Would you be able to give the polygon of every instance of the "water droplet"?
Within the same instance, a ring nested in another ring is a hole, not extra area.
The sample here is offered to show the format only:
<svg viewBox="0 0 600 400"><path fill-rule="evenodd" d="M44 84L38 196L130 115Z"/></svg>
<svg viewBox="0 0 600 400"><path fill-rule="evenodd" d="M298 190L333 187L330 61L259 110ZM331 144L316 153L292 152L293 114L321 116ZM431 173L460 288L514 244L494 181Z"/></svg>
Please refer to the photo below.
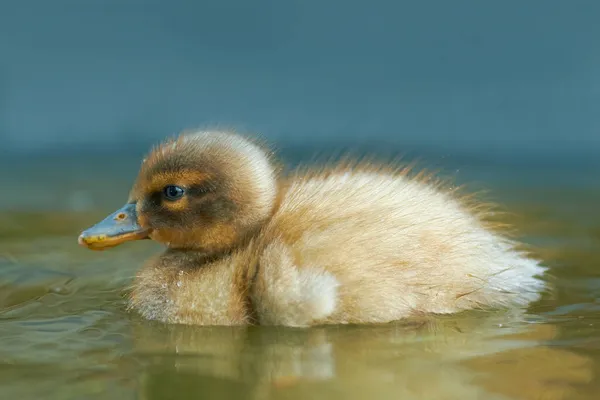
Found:
<svg viewBox="0 0 600 400"><path fill-rule="evenodd" d="M50 289L51 292L58 294L66 294L68 293L68 289L66 287L62 286L55 286Z"/></svg>
<svg viewBox="0 0 600 400"><path fill-rule="evenodd" d="M178 287L181 287L182 286L182 282L180 281L178 281L177 284Z"/></svg>

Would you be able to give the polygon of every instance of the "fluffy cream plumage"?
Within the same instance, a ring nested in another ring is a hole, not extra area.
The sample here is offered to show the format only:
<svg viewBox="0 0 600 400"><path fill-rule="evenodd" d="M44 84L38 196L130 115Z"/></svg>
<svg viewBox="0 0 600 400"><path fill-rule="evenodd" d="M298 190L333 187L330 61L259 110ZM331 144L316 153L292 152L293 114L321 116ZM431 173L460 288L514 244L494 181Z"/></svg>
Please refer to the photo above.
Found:
<svg viewBox="0 0 600 400"><path fill-rule="evenodd" d="M408 170L370 163L345 163L313 170L300 170L281 177L267 149L244 137L224 132L193 132L159 146L146 159L130 198L137 206L140 223L155 240L165 243L170 248L139 271L132 288L130 307L148 318L174 323L209 325L248 324L252 323L297 326L345 323L383 323L423 313L452 313L475 308L522 307L537 299L544 284L538 277L545 271L537 261L518 251L516 243L484 222L486 212L430 178L411 176ZM215 190L201 200L190 198L179 204L163 204L160 212L178 213L179 217L156 219L146 205L158 176L162 182L189 187L209 182ZM193 177L185 178L189 171L195 172Z"/></svg>

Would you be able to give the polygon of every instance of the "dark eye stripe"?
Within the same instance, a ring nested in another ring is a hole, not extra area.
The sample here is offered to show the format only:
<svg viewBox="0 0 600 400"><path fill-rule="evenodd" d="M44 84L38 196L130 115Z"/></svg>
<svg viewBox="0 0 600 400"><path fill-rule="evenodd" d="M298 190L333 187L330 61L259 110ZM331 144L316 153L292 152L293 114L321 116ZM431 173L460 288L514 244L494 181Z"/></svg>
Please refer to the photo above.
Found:
<svg viewBox="0 0 600 400"><path fill-rule="evenodd" d="M211 185L206 184L203 184L199 185L194 185L189 187L186 192L190 195L192 196L196 196L197 197L205 195L205 194L214 192L214 187Z"/></svg>
<svg viewBox="0 0 600 400"><path fill-rule="evenodd" d="M162 208L163 202L168 201L174 201L165 198L164 189L159 191L155 191L147 195L145 202L153 211L151 212L159 212ZM189 196L193 198L201 198L210 193L216 192L216 189L214 185L206 184L198 184L189 187L185 189L185 195Z"/></svg>
<svg viewBox="0 0 600 400"><path fill-rule="evenodd" d="M162 191L154 191L156 192L152 192L147 198L147 202L149 206L150 205L155 208L160 206L162 202L163 198L163 196Z"/></svg>

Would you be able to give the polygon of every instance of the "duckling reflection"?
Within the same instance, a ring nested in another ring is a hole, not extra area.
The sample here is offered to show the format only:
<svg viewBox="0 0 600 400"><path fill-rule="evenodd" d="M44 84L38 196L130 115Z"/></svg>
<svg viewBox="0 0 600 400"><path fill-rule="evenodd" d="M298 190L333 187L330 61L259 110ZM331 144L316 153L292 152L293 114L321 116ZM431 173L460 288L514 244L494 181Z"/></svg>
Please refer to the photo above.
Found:
<svg viewBox="0 0 600 400"><path fill-rule="evenodd" d="M585 357L539 345L557 335L553 325L525 324L517 316L488 315L482 319L472 315L461 318L420 318L398 323L374 326L325 326L306 330L290 328L156 326L150 330L147 322L134 325L135 351L147 366L141 382L144 400L157 398L153 382L167 375L177 384L162 380L163 390L179 390L185 380L191 399L210 393L210 398L251 398L256 399L279 398L388 399L538 399L542 395L550 399L567 399L577 385L591 381L591 365ZM561 385L549 388L544 381L562 376ZM534 366L536 373L522 373ZM570 369L569 374L563 377L565 365Z"/></svg>

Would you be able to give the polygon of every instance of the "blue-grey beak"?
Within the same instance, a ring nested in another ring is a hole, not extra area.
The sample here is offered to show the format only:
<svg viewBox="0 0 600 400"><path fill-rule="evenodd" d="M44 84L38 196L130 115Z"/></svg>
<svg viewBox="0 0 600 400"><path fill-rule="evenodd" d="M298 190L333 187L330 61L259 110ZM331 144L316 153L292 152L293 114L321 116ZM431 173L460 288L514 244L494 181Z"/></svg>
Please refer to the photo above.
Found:
<svg viewBox="0 0 600 400"><path fill-rule="evenodd" d="M78 239L79 244L93 250L101 250L107 248L116 246L127 241L144 239L148 239L149 230L142 228L138 223L135 203L129 203L124 206L107 217L97 224L82 232Z"/></svg>

